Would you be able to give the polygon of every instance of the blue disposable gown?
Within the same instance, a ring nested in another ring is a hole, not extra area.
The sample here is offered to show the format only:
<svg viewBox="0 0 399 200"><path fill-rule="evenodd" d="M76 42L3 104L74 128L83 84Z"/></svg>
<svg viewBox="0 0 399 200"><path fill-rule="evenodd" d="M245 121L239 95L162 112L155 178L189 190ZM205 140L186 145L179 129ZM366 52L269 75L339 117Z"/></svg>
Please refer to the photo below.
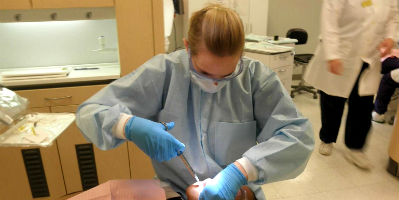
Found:
<svg viewBox="0 0 399 200"><path fill-rule="evenodd" d="M296 177L304 170L314 146L313 132L309 121L300 114L275 73L260 62L247 58L243 58L244 66L243 72L235 78L231 80L217 93L206 93L191 81L188 60L188 54L184 49L170 54L157 55L133 72L113 82L82 104L77 111L77 125L86 138L103 150L114 148L125 141L113 136L112 129L122 113L130 114L160 122L175 122L175 127L169 132L186 145L185 156L201 180L213 177L227 165L244 156L258 169L258 180L249 183L250 188L255 192L257 199L265 199L260 185ZM184 194L185 189L195 181L177 157L165 162L152 162L158 177L163 181L170 183L174 189Z"/></svg>

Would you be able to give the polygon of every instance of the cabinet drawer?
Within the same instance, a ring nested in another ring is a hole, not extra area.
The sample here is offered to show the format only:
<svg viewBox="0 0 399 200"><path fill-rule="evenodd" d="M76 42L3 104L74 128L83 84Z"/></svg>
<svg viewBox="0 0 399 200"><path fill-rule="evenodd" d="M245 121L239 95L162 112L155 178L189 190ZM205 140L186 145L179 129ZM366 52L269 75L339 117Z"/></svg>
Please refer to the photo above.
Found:
<svg viewBox="0 0 399 200"><path fill-rule="evenodd" d="M245 56L249 57L250 58L258 60L268 67L272 69L280 67L294 64L294 57L292 53L290 52L279 54L269 55L271 54L263 54L251 52L245 52Z"/></svg>
<svg viewBox="0 0 399 200"><path fill-rule="evenodd" d="M69 105L73 105L80 104L86 100L97 92L101 89L107 85L92 85L90 86L69 87L59 88L42 89L24 90L15 91L21 96L27 98L30 102L29 107L43 107L48 106Z"/></svg>
<svg viewBox="0 0 399 200"><path fill-rule="evenodd" d="M280 79L280 80L291 79L292 79L292 65L290 66L284 66L276 68L271 69L274 71L275 71Z"/></svg>
<svg viewBox="0 0 399 200"><path fill-rule="evenodd" d="M269 62L270 58L271 55L262 54L258 53L250 52L244 52L244 55L249 58L255 59L259 61L265 65L270 68Z"/></svg>
<svg viewBox="0 0 399 200"><path fill-rule="evenodd" d="M289 94L291 90L292 80L291 78L286 78L288 79L281 79L281 81L284 87L287 91Z"/></svg>
<svg viewBox="0 0 399 200"><path fill-rule="evenodd" d="M273 68L290 65L293 65L294 61L294 57L292 52L287 52L285 53L278 54L272 55L270 55L269 62L269 67L273 69Z"/></svg>

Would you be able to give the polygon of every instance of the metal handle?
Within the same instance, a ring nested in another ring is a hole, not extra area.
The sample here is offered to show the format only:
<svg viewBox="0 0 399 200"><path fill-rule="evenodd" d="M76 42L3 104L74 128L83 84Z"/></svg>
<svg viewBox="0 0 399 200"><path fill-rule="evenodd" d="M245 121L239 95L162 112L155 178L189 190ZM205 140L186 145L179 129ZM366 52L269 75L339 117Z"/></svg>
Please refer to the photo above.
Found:
<svg viewBox="0 0 399 200"><path fill-rule="evenodd" d="M46 100L55 100L68 99L73 97L71 96L63 96L65 97L61 97L49 98L43 98Z"/></svg>
<svg viewBox="0 0 399 200"><path fill-rule="evenodd" d="M17 21L21 21L21 19L22 15L20 14L15 14L14 18L16 22Z"/></svg>
<svg viewBox="0 0 399 200"><path fill-rule="evenodd" d="M287 70L285 69L282 69L278 70L278 72L285 72Z"/></svg>

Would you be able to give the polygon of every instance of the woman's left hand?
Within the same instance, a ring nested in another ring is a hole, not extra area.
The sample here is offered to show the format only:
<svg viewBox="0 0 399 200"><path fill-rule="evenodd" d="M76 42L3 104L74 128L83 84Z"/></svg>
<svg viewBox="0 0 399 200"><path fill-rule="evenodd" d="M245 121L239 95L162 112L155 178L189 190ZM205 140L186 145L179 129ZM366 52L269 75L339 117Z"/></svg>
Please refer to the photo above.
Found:
<svg viewBox="0 0 399 200"><path fill-rule="evenodd" d="M241 186L247 184L246 176L245 176L235 164L230 164L224 169L215 176L214 178L207 181L205 186L199 196L199 200L230 200L234 199L239 190Z"/></svg>
<svg viewBox="0 0 399 200"><path fill-rule="evenodd" d="M213 179L205 179L207 180L197 182L192 185L189 186L186 190L186 195L188 200L198 200L200 194L206 185L206 182L211 180ZM237 194L235 198L235 200L243 200L241 199L255 200L255 196L253 192L248 186L245 185L241 187Z"/></svg>

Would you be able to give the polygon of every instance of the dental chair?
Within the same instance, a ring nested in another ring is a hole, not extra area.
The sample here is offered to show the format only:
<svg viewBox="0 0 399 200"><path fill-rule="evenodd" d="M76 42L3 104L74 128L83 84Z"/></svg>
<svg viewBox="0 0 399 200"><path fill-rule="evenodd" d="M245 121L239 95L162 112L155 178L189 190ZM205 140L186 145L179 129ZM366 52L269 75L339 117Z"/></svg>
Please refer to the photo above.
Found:
<svg viewBox="0 0 399 200"><path fill-rule="evenodd" d="M299 84L298 85L294 85L292 86L291 97L294 98L295 94L296 93L301 94L303 90L312 94L314 99L317 99L317 92L314 88L310 86L306 86L303 78L306 68L306 67L313 56L313 54L296 54L294 57L294 62L295 66L302 66L302 73L298 75L293 75L293 80L300 80ZM308 36L307 32L303 29L299 28L294 28L287 31L286 37L294 39L296 39L299 41L294 45L301 45L306 44L308 37Z"/></svg>

